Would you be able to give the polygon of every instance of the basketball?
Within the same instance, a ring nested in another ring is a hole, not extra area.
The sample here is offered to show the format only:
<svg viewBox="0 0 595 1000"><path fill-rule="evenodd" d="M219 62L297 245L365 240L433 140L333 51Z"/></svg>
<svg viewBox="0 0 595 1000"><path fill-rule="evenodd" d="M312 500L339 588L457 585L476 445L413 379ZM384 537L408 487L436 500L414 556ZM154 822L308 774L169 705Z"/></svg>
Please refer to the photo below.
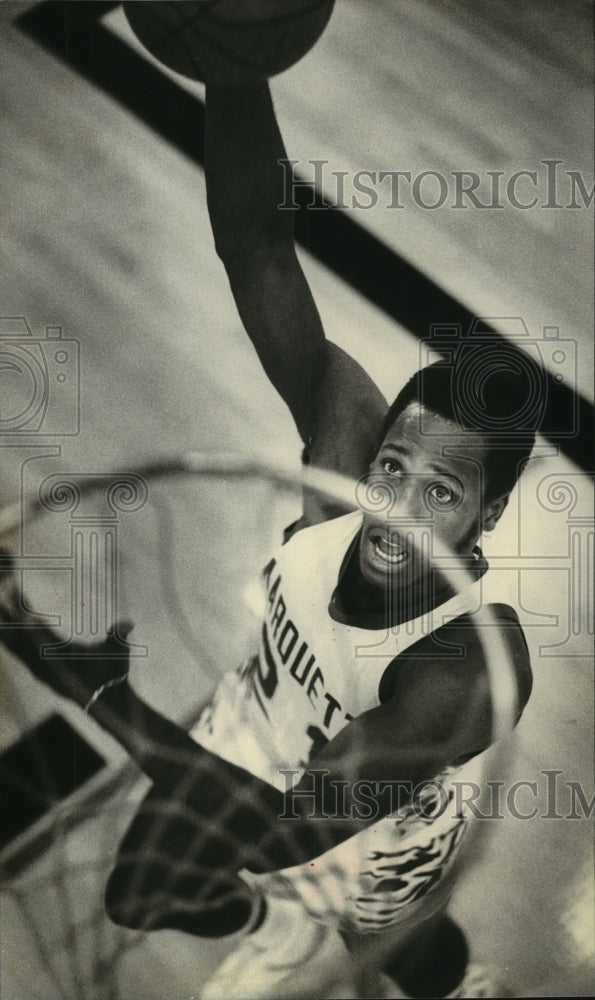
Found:
<svg viewBox="0 0 595 1000"><path fill-rule="evenodd" d="M128 23L143 46L156 58L171 69L190 78L221 83L238 83L267 78L284 71L304 56L320 37L331 16L335 0L195 0L191 2L133 1L122 4Z"/></svg>

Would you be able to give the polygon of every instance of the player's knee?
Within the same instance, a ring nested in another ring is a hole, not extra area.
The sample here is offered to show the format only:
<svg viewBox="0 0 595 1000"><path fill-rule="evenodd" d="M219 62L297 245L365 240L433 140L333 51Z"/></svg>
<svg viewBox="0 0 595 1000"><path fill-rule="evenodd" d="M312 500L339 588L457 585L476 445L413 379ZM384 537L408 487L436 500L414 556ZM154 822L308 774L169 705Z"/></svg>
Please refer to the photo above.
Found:
<svg viewBox="0 0 595 1000"><path fill-rule="evenodd" d="M174 926L168 921L170 908L176 900L176 894L168 884L172 878L171 869L167 870L162 865L145 864L140 857L138 861L120 860L108 878L105 893L105 906L108 916L114 923L130 929L145 930Z"/></svg>
<svg viewBox="0 0 595 1000"><path fill-rule="evenodd" d="M143 929L147 915L146 908L141 897L133 889L134 875L130 865L126 867L118 865L109 876L105 891L105 908L108 916L115 924L132 929Z"/></svg>
<svg viewBox="0 0 595 1000"><path fill-rule="evenodd" d="M172 877L172 873L145 864L120 861L108 878L105 894L105 905L108 916L115 923L128 929L143 930L172 929L202 937L219 938L239 931L251 918L254 900L251 891L237 876L215 877L206 881L199 877L187 877L180 881Z"/></svg>

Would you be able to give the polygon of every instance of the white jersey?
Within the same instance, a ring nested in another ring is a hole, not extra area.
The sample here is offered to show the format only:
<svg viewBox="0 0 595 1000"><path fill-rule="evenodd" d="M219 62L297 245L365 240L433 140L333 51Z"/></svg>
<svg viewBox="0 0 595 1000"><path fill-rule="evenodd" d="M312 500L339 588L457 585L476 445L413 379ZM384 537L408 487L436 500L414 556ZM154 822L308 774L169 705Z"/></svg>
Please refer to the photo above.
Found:
<svg viewBox="0 0 595 1000"><path fill-rule="evenodd" d="M192 734L199 743L284 792L301 777L311 757L355 717L380 705L379 684L388 665L408 647L455 618L492 600L507 601L501 592L495 597L489 570L483 578L432 611L394 630L361 628L339 622L328 610L343 560L363 521L358 511L300 531L274 553L265 570L266 606L258 650L245 666L225 676ZM453 808L453 770L425 786L410 806L376 823L310 863L265 876L250 876L274 891L292 886L314 917L363 932L383 929L439 884L452 863L466 824L462 810ZM466 766L466 779L478 769L475 761Z"/></svg>

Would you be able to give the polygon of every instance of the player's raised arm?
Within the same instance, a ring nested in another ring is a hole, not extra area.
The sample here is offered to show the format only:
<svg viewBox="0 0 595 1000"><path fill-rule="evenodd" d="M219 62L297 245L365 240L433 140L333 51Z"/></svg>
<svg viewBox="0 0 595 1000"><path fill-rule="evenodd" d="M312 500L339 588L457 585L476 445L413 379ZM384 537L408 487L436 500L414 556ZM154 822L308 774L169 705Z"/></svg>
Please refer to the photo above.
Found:
<svg viewBox="0 0 595 1000"><path fill-rule="evenodd" d="M209 84L207 88L206 163L208 205L217 251L226 269L240 316L268 377L289 407L303 441L308 445L314 437L315 401L327 360L327 345L317 309L295 252L293 236L293 211L279 208L283 201L283 170L278 161L286 156L267 84L256 82L250 86L218 86Z"/></svg>
<svg viewBox="0 0 595 1000"><path fill-rule="evenodd" d="M255 347L267 375L289 408L313 463L356 477L365 472L377 444L379 428L387 408L384 398L366 372L348 354L326 340L318 311L296 254L294 242L294 210L280 207L285 201L285 172L279 161L287 158L267 83L256 83L247 87L207 85L206 171L208 205L217 251L224 264L241 319ZM326 513L311 510L309 521L320 520Z"/></svg>

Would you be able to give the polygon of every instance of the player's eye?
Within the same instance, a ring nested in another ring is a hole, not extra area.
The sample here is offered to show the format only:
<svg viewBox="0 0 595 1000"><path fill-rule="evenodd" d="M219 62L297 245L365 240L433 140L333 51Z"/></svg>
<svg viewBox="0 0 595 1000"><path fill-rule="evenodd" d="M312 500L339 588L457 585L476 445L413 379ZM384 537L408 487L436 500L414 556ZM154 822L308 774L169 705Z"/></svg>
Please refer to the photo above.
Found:
<svg viewBox="0 0 595 1000"><path fill-rule="evenodd" d="M386 458L381 461L381 466L384 472L392 476L400 476L402 472L401 466L394 459Z"/></svg>
<svg viewBox="0 0 595 1000"><path fill-rule="evenodd" d="M427 494L430 504L435 508L446 507L453 504L457 499L456 495L451 488L444 484L435 484L428 489Z"/></svg>

